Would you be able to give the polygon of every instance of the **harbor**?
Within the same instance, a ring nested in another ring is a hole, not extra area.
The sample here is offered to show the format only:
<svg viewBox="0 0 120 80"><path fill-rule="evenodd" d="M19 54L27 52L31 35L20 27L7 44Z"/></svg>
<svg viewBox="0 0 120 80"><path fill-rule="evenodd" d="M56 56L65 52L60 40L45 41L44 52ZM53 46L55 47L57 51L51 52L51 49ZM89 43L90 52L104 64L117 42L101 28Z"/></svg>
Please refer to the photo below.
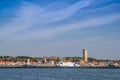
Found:
<svg viewBox="0 0 120 80"><path fill-rule="evenodd" d="M83 49L83 57L46 57L34 58L22 56L14 57L6 56L2 57L1 55L0 59L0 68L120 68L120 60L99 60L92 58L88 58L88 53L87 49Z"/></svg>

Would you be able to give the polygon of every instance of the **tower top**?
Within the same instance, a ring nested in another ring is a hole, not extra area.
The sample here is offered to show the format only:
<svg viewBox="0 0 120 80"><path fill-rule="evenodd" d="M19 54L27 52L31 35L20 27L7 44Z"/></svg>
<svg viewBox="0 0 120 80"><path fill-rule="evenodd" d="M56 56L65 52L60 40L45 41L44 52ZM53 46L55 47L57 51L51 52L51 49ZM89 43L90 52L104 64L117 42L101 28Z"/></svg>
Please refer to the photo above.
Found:
<svg viewBox="0 0 120 80"><path fill-rule="evenodd" d="M85 48L83 48L83 50L88 50Z"/></svg>

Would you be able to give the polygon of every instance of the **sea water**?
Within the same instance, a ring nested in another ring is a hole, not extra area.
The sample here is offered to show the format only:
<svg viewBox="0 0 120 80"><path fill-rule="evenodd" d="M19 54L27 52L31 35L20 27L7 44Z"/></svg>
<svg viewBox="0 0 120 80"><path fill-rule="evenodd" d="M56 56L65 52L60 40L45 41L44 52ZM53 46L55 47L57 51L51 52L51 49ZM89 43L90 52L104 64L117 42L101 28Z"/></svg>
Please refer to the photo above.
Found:
<svg viewBox="0 0 120 80"><path fill-rule="evenodd" d="M0 68L0 80L120 80L120 69L94 69L96 68L92 69L72 68Z"/></svg>

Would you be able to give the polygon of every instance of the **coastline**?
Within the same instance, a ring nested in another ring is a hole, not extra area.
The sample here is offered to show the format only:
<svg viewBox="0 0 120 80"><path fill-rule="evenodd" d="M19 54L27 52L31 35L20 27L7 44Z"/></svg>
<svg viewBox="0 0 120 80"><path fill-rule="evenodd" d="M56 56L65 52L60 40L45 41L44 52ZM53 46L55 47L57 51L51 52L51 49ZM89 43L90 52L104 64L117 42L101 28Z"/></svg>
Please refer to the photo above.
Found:
<svg viewBox="0 0 120 80"><path fill-rule="evenodd" d="M1 68L0 66L0 70L2 68L59 68L57 69L62 68L71 68L74 69L72 68L79 69L120 69L120 67L64 67L52 66L2 66Z"/></svg>

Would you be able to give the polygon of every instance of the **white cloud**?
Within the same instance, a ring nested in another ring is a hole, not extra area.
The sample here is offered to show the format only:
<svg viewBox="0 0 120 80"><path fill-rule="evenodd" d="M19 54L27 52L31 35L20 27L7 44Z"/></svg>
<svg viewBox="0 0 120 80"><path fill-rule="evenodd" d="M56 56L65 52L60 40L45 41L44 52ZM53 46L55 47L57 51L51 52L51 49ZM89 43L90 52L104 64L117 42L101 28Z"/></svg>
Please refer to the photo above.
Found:
<svg viewBox="0 0 120 80"><path fill-rule="evenodd" d="M76 11L81 10L85 7L86 7L92 4L90 0L85 1L83 0L76 3L65 8L65 9L53 11L46 11L48 7L47 5L47 8L39 7L41 6L37 5L31 3L23 2L21 8L16 12L15 13L16 16L3 26L1 27L3 27L0 31L0 36L4 38L19 39L34 39L38 38L42 39L52 37L57 35L58 34L62 33L66 31L69 31L74 30L80 28L91 27L101 25L107 24L115 21L116 20L120 19L120 15L118 14L113 14L105 15L101 17L102 16L95 17L97 18L92 18L84 20L85 21L81 20L73 23L68 23L64 25L61 26L61 25L56 26L56 28L50 27L52 26L51 24L49 28L48 26L48 29L45 25L52 22L59 21L60 21L67 18L72 16ZM29 28L35 28L36 26L36 25L40 27L36 30L31 32L30 30L29 32ZM24 33L24 35L21 34L22 33ZM46 27L46 28L42 28L45 27ZM16 34L19 33L20 33L20 34Z"/></svg>
<svg viewBox="0 0 120 80"><path fill-rule="evenodd" d="M77 3L62 10L53 11L51 12L52 11L47 12L45 11L46 9L41 7L38 5L33 4L24 2L23 3L20 9L18 9L18 11L14 13L15 15L15 17L8 22L2 27L4 28L0 30L0 35L4 36L14 33L18 31L23 31L21 30L27 29L31 27L35 27L34 25L38 24L39 22L39 26L45 24L56 21L62 20L69 17L75 12L77 11L77 9L83 8L88 5L89 5L89 1L81 1Z"/></svg>
<svg viewBox="0 0 120 80"><path fill-rule="evenodd" d="M51 27L53 28L42 29L31 32L27 32L23 35L20 35L18 36L19 35L11 36L11 38L21 40L28 40L37 39L41 39L50 38L55 36L59 34L63 34L64 32L78 29L83 28L92 27L96 27L97 26L109 24L115 22L115 21L120 19L120 15L118 14L111 14L113 15L109 15L95 18L83 21L79 21L75 23L71 23L70 25L70 23L65 25L59 26L58 26L55 28Z"/></svg>
<svg viewBox="0 0 120 80"><path fill-rule="evenodd" d="M87 46L88 49L91 50L95 48L96 50L96 51L89 52L92 54L92 52L97 52L97 50L101 51L105 52L104 48L108 49L112 49L113 48L112 45L116 46L114 47L116 48L114 49L119 52L119 50L116 50L120 46L116 44L120 42L118 40L117 42L107 39L103 41L102 40L104 39L98 36L96 39L96 36L87 38L85 37L80 39L80 36L78 36L80 40L74 39L76 40L71 41L71 40L64 41L62 38L63 41L59 40L56 42L53 40L56 36L59 37L59 34L63 34L66 32L68 32L72 34L71 32L76 30L79 29L79 30L83 28L87 30L88 27L106 26L111 24L115 22L120 20L120 14L115 12L98 15L94 17L88 17L84 19L84 16L80 16L83 14L88 15L89 12L91 12L90 16L94 13L104 11L108 9L111 9L111 6L114 6L115 9L117 5L112 5L106 6L102 8L96 8L91 10L83 9L87 7L87 8L93 4L92 1L94 2L94 0L82 0L72 5L67 6L67 7L56 10L50 10L51 8L51 4L46 6L42 7L39 5L34 4L25 2L23 2L21 6L17 11L18 12L12 12L16 15L14 17L9 20L10 21L3 23L5 24L1 26L0 31L0 43L1 43L0 47L1 51L0 53L5 53L3 52L13 55L13 54L20 55L28 55L30 54L31 56L44 55L56 55L60 56L65 54L65 56L66 56L70 54L74 56L75 55L80 55L80 53L81 49ZM71 17L75 19L77 18L77 16L80 18L82 18L70 23L69 22L64 24L64 22L58 25L57 26L52 24L53 23L60 22ZM76 13L81 15L76 15L75 15ZM110 51L111 54L114 51ZM100 57L98 56L94 54L95 56ZM73 16L74 14L74 18ZM50 43L49 41L50 39Z"/></svg>

